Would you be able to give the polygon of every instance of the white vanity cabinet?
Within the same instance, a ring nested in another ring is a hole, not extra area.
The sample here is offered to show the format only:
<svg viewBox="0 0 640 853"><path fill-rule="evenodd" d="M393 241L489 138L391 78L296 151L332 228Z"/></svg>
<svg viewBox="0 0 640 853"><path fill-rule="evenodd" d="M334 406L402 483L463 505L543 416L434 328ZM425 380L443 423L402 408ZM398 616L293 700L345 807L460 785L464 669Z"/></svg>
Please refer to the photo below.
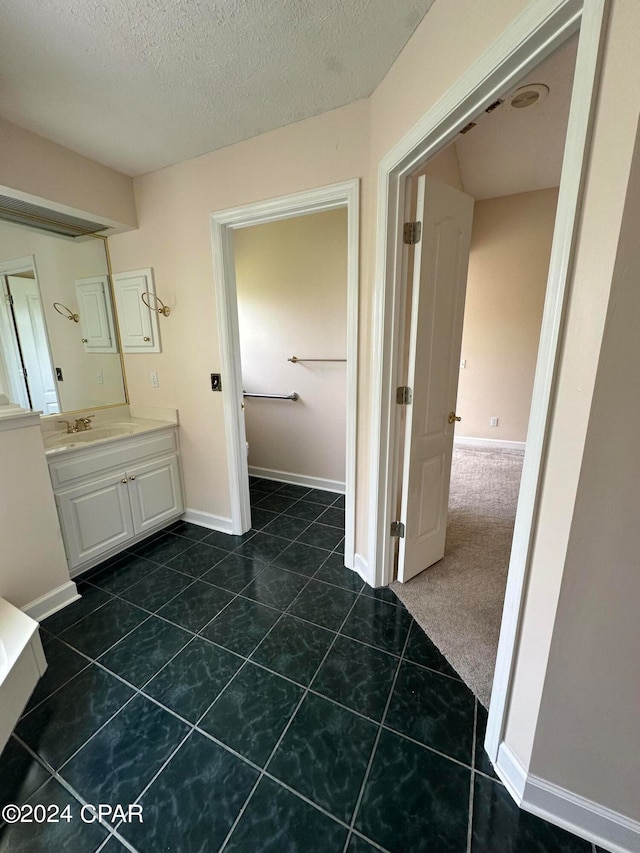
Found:
<svg viewBox="0 0 640 853"><path fill-rule="evenodd" d="M96 564L179 517L184 508L175 428L171 427L73 451L48 463L70 568L72 576Z"/></svg>

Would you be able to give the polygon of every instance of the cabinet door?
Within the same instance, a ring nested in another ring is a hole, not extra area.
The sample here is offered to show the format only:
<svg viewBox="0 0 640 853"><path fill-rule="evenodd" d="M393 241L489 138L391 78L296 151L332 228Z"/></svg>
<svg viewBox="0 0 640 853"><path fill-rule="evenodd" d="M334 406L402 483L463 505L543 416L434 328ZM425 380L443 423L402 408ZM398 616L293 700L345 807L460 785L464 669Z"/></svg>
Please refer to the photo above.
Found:
<svg viewBox="0 0 640 853"><path fill-rule="evenodd" d="M80 323L85 351L90 352L115 353L117 349L110 292L107 276L98 276L85 279L79 279L75 281L76 292L80 317Z"/></svg>
<svg viewBox="0 0 640 853"><path fill-rule="evenodd" d="M169 522L184 510L179 469L177 456L173 456L128 469L129 492L135 533L139 534L164 522Z"/></svg>
<svg viewBox="0 0 640 853"><path fill-rule="evenodd" d="M148 352L161 352L157 313L149 309L142 300L142 294L148 292L156 294L151 268L129 272L114 274L112 278L117 309L122 347L123 353Z"/></svg>
<svg viewBox="0 0 640 853"><path fill-rule="evenodd" d="M123 472L119 475L114 475L57 494L56 498L67 551L71 568L76 566L130 540L135 535L130 505L128 482Z"/></svg>

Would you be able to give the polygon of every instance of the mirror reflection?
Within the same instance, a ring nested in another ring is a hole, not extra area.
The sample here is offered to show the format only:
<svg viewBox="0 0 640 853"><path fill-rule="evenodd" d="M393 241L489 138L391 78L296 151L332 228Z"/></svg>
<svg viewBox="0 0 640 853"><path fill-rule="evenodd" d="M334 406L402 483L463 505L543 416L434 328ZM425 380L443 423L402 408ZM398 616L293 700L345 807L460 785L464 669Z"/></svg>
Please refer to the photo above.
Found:
<svg viewBox="0 0 640 853"><path fill-rule="evenodd" d="M27 409L41 410L46 415L127 402L117 342L112 299L109 284L105 241L99 237L65 237L0 220L0 393Z"/></svg>

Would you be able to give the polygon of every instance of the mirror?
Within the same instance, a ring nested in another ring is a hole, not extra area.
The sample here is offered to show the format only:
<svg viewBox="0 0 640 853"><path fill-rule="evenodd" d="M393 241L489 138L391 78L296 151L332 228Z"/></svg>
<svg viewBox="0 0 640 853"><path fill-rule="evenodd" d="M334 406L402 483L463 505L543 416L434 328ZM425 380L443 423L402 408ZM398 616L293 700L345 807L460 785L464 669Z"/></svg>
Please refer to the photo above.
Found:
<svg viewBox="0 0 640 853"><path fill-rule="evenodd" d="M67 237L0 220L0 393L27 409L41 410L46 415L126 403L125 385L116 334L105 239L101 237Z"/></svg>

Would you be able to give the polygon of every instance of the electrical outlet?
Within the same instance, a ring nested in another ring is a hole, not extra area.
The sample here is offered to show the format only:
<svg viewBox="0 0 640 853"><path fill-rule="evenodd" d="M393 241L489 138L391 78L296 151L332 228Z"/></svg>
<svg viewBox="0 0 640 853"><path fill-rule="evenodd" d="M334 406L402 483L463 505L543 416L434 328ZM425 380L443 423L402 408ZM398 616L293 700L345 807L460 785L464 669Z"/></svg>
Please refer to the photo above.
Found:
<svg viewBox="0 0 640 853"><path fill-rule="evenodd" d="M211 373L211 391L222 391L221 382L221 374L217 373Z"/></svg>
<svg viewBox="0 0 640 853"><path fill-rule="evenodd" d="M151 387L155 388L159 388L159 384L158 373L155 371L151 371L150 374L151 383Z"/></svg>
<svg viewBox="0 0 640 853"><path fill-rule="evenodd" d="M97 369L97 383L102 385L103 383L104 385L104 379L103 372L101 369Z"/></svg>
<svg viewBox="0 0 640 853"><path fill-rule="evenodd" d="M466 359L462 359L460 363L460 369L465 369L466 367Z"/></svg>
<svg viewBox="0 0 640 853"><path fill-rule="evenodd" d="M491 417L490 420L490 427L496 427L498 426L499 418L497 417Z"/></svg>

